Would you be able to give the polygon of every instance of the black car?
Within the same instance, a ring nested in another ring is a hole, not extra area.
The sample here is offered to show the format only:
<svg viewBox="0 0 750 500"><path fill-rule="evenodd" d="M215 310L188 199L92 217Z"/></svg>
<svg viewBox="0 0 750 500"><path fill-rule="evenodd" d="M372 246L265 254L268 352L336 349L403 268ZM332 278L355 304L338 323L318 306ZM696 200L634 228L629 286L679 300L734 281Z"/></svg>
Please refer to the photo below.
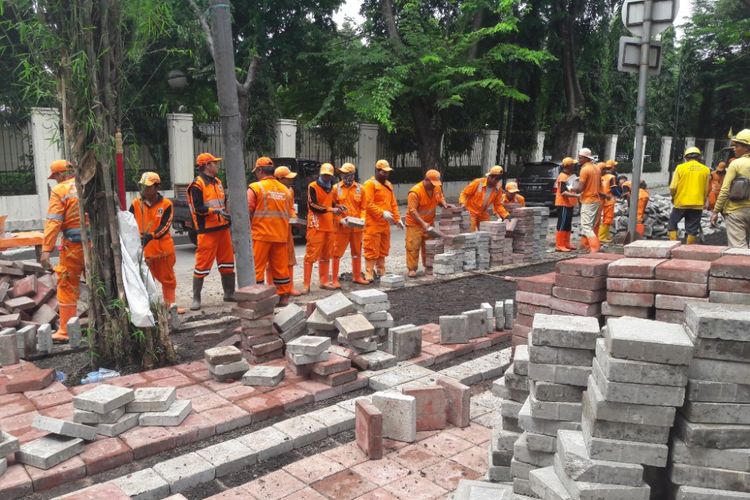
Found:
<svg viewBox="0 0 750 500"><path fill-rule="evenodd" d="M553 210L555 206L556 186L556 181L558 176L561 171L561 163L552 161L544 161L540 162L530 162L523 165L521 173L517 178L519 185L520 192L525 198L527 206L545 206ZM578 171L577 165L574 173Z"/></svg>
<svg viewBox="0 0 750 500"><path fill-rule="evenodd" d="M292 172L299 173L294 182L295 202L297 206L298 218L301 223L292 225L292 231L295 239L304 238L306 233L307 201L307 185L318 177L321 161L290 158L272 158L275 166L288 166ZM194 228L187 199L186 185L175 185L175 196L172 200L174 208L173 225L175 232L180 233L186 232L192 244L197 244L197 234ZM255 180L251 173L250 183Z"/></svg>

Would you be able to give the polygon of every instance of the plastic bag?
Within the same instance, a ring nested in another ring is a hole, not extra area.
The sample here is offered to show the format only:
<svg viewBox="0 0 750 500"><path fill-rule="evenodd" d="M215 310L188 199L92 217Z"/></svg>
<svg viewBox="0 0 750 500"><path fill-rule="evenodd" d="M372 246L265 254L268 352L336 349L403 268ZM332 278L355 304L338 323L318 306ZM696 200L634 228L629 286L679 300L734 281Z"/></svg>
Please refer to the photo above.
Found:
<svg viewBox="0 0 750 500"><path fill-rule="evenodd" d="M156 297L157 293L155 282L145 261L142 257L142 250L140 240L140 234L133 214L127 211L118 211L118 217L119 233L122 257L122 274L125 291L131 315L131 321L134 326L142 328L155 327L155 321L150 305L152 297Z"/></svg>

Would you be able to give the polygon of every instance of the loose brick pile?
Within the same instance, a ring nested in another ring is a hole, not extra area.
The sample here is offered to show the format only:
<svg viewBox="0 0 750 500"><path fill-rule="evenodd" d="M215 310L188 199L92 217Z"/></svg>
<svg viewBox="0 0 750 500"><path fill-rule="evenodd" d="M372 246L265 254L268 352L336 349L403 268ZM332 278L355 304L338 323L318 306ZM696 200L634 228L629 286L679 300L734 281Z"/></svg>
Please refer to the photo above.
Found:
<svg viewBox="0 0 750 500"><path fill-rule="evenodd" d="M546 253L547 247L546 236L547 238L547 220L549 216L549 209L545 207L519 207L511 209L512 222L516 225L513 229L513 241L514 263L526 262L538 262L542 260Z"/></svg>
<svg viewBox="0 0 750 500"><path fill-rule="evenodd" d="M235 296L237 303L232 309L232 313L240 319L240 348L243 356L250 364L258 364L283 357L283 340L274 325L274 309L279 300L275 287L263 285L253 285L236 289Z"/></svg>

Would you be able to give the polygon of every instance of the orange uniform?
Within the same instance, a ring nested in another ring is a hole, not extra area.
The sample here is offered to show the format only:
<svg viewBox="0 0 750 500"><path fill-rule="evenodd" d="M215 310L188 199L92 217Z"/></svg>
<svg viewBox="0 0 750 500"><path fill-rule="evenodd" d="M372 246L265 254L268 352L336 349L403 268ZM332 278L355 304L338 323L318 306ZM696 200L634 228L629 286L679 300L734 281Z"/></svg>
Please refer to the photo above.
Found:
<svg viewBox="0 0 750 500"><path fill-rule="evenodd" d="M159 194L155 203L151 204L140 198L133 200L129 210L134 215L142 238L148 239L144 246L143 254L147 264L154 278L161 283L165 303L169 305L175 302L176 279L174 269L176 259L174 243L170 233L173 217L172 201Z"/></svg>
<svg viewBox="0 0 750 500"><path fill-rule="evenodd" d="M371 275L372 266L376 265L378 271L381 275L385 273L385 257L389 255L391 234L390 222L384 218L384 212L388 211L392 214L395 224L401 221L392 184L388 180L381 184L374 176L364 183L363 189L365 193L366 207L366 218L364 234L364 254L366 261L368 279Z"/></svg>
<svg viewBox="0 0 750 500"><path fill-rule="evenodd" d="M288 251L288 266L293 266L297 264L296 257L293 234L292 233L292 226L293 225L289 224L289 229L287 245ZM289 208L290 218L295 219L297 218L297 213L295 209L295 195L293 187L287 187L289 194Z"/></svg>
<svg viewBox="0 0 750 500"><path fill-rule="evenodd" d="M346 186L342 180L334 188L334 205L347 208L345 212L336 217L334 252L334 258L341 258L344 254L347 248L350 247L352 261L361 259L362 244L364 228L352 228L341 225L340 220L347 216L365 219L366 213L366 201L363 186L356 182L350 186Z"/></svg>
<svg viewBox="0 0 750 500"><path fill-rule="evenodd" d="M600 204L601 174L600 169L595 166L592 162L587 162L581 167L579 178L582 188L580 195L581 211L580 228L581 236L581 246L584 248L590 247L592 252L596 252L600 249L600 244L597 232L595 230L596 222L599 215Z"/></svg>
<svg viewBox="0 0 750 500"><path fill-rule="evenodd" d="M569 197L563 196L563 193L567 191L567 183L572 174L561 171L555 183L556 188L555 195L555 207L575 207L578 203L578 198L574 197Z"/></svg>
<svg viewBox="0 0 750 500"><path fill-rule="evenodd" d="M486 178L478 178L465 187L461 193L459 199L459 203L465 206L470 213L471 221L471 231L476 231L481 221L486 221L490 220L490 216L488 212L489 207L492 207L494 213L499 217L503 219L508 218L509 214L502 203L502 198L503 192L499 182L494 189L488 187L488 183Z"/></svg>
<svg viewBox="0 0 750 500"><path fill-rule="evenodd" d="M234 274L234 256L230 230L230 221L223 217L220 212L226 210L225 194L220 180L201 172L187 188L188 198L194 225L198 234L195 258L194 278L202 279L208 275L215 260L220 274Z"/></svg>
<svg viewBox="0 0 750 500"><path fill-rule="evenodd" d="M326 190L317 180L310 183L308 187L307 243L305 258L305 262L312 263L323 260L328 261L333 257L335 223L333 210L334 206L334 190L332 186Z"/></svg>
<svg viewBox="0 0 750 500"><path fill-rule="evenodd" d="M58 278L57 293L60 316L58 334L66 335L68 320L76 316L79 293L80 278L85 268L83 248L81 242L81 225L79 209L79 201L74 178L70 178L58 184L52 188L44 230L43 252L50 252L54 249L59 233L63 234L59 262L55 269Z"/></svg>
<svg viewBox="0 0 750 500"><path fill-rule="evenodd" d="M277 289L277 295L288 295L291 291L292 286L289 274L289 244L290 232L289 219L292 213L293 205L290 201L290 190L274 177L266 177L260 181L250 184L247 193L252 235L256 282L262 283L267 266L269 265L273 282Z"/></svg>
<svg viewBox="0 0 750 500"><path fill-rule="evenodd" d="M719 195L723 182L725 175L721 175L716 171L712 171L710 178L710 189L708 201L709 203L709 210L713 210Z"/></svg>
<svg viewBox="0 0 750 500"><path fill-rule="evenodd" d="M419 258L421 251L423 267L426 260L426 242L430 237L412 214L417 213L422 220L431 227L434 223L437 205L444 203L444 197L441 186L434 186L431 194L425 187L423 180L410 189L407 198L407 212L405 220L406 230L406 252L407 270L416 271L418 266Z"/></svg>
<svg viewBox="0 0 750 500"><path fill-rule="evenodd" d="M501 201L503 205L512 204L516 204L522 207L526 207L525 197L522 195L517 193L512 200L509 198L509 194L504 192Z"/></svg>
<svg viewBox="0 0 750 500"><path fill-rule="evenodd" d="M602 224L611 225L614 221L614 217L616 200L612 194L612 187L615 185L616 179L615 175L609 173L601 175L601 193L605 195L605 198L602 202Z"/></svg>

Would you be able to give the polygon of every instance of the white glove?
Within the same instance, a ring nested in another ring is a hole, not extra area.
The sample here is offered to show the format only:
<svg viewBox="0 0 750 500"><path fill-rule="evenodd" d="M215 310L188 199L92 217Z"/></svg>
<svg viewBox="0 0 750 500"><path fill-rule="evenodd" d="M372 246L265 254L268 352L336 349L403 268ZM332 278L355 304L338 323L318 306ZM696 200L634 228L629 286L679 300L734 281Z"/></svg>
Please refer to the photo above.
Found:
<svg viewBox="0 0 750 500"><path fill-rule="evenodd" d="M340 220L340 224L344 227L349 227L349 222L347 217L345 217Z"/></svg>
<svg viewBox="0 0 750 500"><path fill-rule="evenodd" d="M427 234L433 237L443 237L443 234L432 226L427 227Z"/></svg>
<svg viewBox="0 0 750 500"><path fill-rule="evenodd" d="M390 211L384 211L383 214L383 218L391 222L395 221L394 220L393 215Z"/></svg>
<svg viewBox="0 0 750 500"><path fill-rule="evenodd" d="M405 229L405 225L403 221L404 220L400 220L397 224L399 225L401 229Z"/></svg>

